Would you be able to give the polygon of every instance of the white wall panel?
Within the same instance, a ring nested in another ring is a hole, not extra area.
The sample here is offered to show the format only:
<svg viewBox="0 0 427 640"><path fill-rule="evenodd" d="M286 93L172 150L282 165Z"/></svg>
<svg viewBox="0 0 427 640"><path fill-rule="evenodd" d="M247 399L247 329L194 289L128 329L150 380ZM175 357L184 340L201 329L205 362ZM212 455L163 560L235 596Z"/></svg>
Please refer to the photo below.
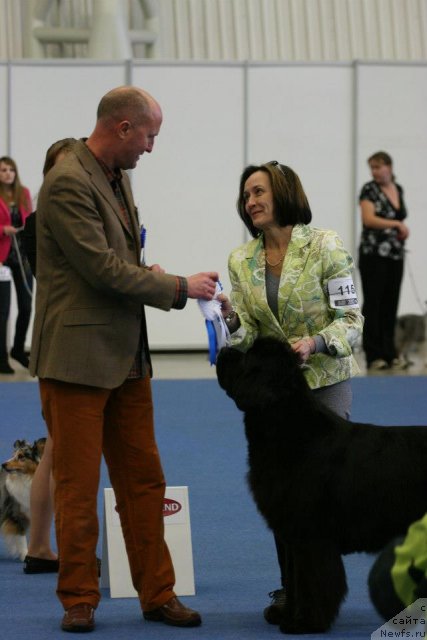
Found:
<svg viewBox="0 0 427 640"><path fill-rule="evenodd" d="M235 208L239 177L243 166L243 68L230 66L136 66L133 75L134 84L144 87L158 99L163 109L164 121L151 157L144 156L133 173L133 187L136 201L147 229L147 261L160 263L168 272L186 275L208 270L219 271L224 288L228 292L227 258L231 250L243 242L243 227ZM189 301L184 311L166 313L158 310L148 309L150 343L152 347L205 348L207 343L205 326L196 301Z"/></svg>
<svg viewBox="0 0 427 640"><path fill-rule="evenodd" d="M46 62L42 64L28 62L12 65L11 82L11 107L12 119L11 124L12 154L18 161L22 181L29 187L33 196L37 193L42 179L42 169L46 150L56 140L66 137L82 137L90 134L95 124L97 106L100 99L109 89L125 83L125 70L123 64L87 64Z"/></svg>
<svg viewBox="0 0 427 640"><path fill-rule="evenodd" d="M3 155L8 154L8 150L7 146L9 137L8 134L8 100L9 96L8 85L8 64L0 64L0 138L1 142L0 149L0 156Z"/></svg>
<svg viewBox="0 0 427 640"><path fill-rule="evenodd" d="M96 120L96 111L100 98L111 88L125 83L125 69L123 64L103 64L49 63L37 64L29 61L24 63L11 65L11 93L10 97L11 111L11 155L17 162L22 182L29 188L36 206L36 197L42 181L42 171L46 150L56 140L66 137L82 137L90 135ZM13 293L9 326L13 327L16 319L16 301ZM31 341L32 322L27 335L27 344Z"/></svg>
<svg viewBox="0 0 427 640"><path fill-rule="evenodd" d="M352 144L352 68L348 66L318 66L314 65L288 66L273 66L262 65L249 68L248 105L248 161L257 164L275 159L293 168L300 177L312 208L314 225L323 228L334 228L341 236L347 248L351 251L353 239Z"/></svg>

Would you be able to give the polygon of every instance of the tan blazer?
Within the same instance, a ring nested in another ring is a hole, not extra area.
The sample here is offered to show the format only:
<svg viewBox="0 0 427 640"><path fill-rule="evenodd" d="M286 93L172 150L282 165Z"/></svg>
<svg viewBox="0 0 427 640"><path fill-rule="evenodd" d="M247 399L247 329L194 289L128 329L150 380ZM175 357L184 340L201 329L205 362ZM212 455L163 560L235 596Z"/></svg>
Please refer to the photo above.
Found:
<svg viewBox="0 0 427 640"><path fill-rule="evenodd" d="M114 194L104 172L83 141L79 141L77 148L49 172L39 193L37 211L37 282L36 303L30 362L31 375L104 388L113 388L120 385L127 377L136 354L142 325L147 358L149 359L144 310L144 304L169 311L173 303L176 291L176 276L154 273L140 265L140 247L139 224L128 177L123 173L123 189L131 217L131 230L127 229Z"/></svg>

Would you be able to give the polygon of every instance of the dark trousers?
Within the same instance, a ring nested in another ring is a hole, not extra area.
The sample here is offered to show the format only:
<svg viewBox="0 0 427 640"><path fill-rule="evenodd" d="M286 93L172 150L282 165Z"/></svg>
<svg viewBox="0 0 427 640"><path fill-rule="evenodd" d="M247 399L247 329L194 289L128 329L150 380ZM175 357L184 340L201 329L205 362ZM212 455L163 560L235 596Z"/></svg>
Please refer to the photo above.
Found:
<svg viewBox="0 0 427 640"><path fill-rule="evenodd" d="M98 537L97 497L100 475L101 456L104 455L116 500L128 556L133 584L138 594L142 609L146 611L160 607L175 595L173 589L175 578L172 562L164 537L163 502L166 485L155 439L150 378L125 381L120 387L110 390L46 379L39 380L42 406L49 432L53 439L53 475L55 482L55 518L57 541L60 559L57 594L65 609L82 602L97 606L101 596L99 588L95 553Z"/></svg>
<svg viewBox="0 0 427 640"><path fill-rule="evenodd" d="M361 277L363 296L364 300L362 310L365 320L363 332L363 347L368 367L375 359L382 359L390 364L397 355L394 338L397 313L404 266L403 260L395 260L374 255L367 255L359 254L359 268Z"/></svg>
<svg viewBox="0 0 427 640"><path fill-rule="evenodd" d="M32 299L26 288L19 264L10 264L5 263L11 270L17 298L18 314L16 321L13 349L22 353L25 347L25 341L31 315ZM7 360L7 325L9 316L11 300L11 281L7 282L0 282L0 360ZM26 260L25 261L25 281L31 292L32 290L32 276Z"/></svg>

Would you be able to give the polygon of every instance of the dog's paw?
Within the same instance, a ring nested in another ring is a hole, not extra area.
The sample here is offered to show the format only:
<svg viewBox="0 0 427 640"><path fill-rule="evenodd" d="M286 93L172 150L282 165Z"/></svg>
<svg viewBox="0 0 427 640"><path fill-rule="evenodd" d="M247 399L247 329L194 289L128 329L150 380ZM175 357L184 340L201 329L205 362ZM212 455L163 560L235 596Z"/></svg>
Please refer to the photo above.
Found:
<svg viewBox="0 0 427 640"><path fill-rule="evenodd" d="M279 626L280 631L285 634L294 634L296 635L305 634L324 633L330 629L330 624L326 625L318 621L307 619L290 617L285 614L280 623Z"/></svg>
<svg viewBox="0 0 427 640"><path fill-rule="evenodd" d="M28 550L26 537L16 534L4 534L4 540L8 555L13 558L19 558L22 562L25 558Z"/></svg>
<svg viewBox="0 0 427 640"><path fill-rule="evenodd" d="M28 550L26 546L25 549L19 552L19 559L23 562L25 559L27 555L27 552Z"/></svg>

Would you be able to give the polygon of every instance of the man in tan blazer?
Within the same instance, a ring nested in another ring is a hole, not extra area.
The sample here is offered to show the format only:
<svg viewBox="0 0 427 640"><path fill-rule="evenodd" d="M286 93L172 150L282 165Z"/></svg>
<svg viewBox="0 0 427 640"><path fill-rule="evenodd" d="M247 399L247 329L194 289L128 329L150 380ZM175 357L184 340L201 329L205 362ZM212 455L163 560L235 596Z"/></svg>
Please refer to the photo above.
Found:
<svg viewBox="0 0 427 640"><path fill-rule="evenodd" d="M116 498L133 580L145 619L178 626L195 626L201 623L200 615L182 604L174 594L174 570L164 536L162 513L165 483L154 434L150 379L151 369L144 312L144 304L166 310L184 308L187 298L213 299L218 273L200 273L187 278L166 274L158 265L148 268L140 265L139 225L128 177L122 170L133 169L144 152L151 152L162 121L161 107L148 93L134 87L126 86L114 89L105 95L99 104L95 129L89 138L78 142L74 151L49 172L39 194L37 220L38 269L36 306L30 364L31 374L38 376L44 416L53 439L53 474L55 482L55 521L60 560L57 593L65 611L61 626L64 631L91 631L94 627L94 611L100 599L95 551L98 537L97 501L101 456L105 457Z"/></svg>

